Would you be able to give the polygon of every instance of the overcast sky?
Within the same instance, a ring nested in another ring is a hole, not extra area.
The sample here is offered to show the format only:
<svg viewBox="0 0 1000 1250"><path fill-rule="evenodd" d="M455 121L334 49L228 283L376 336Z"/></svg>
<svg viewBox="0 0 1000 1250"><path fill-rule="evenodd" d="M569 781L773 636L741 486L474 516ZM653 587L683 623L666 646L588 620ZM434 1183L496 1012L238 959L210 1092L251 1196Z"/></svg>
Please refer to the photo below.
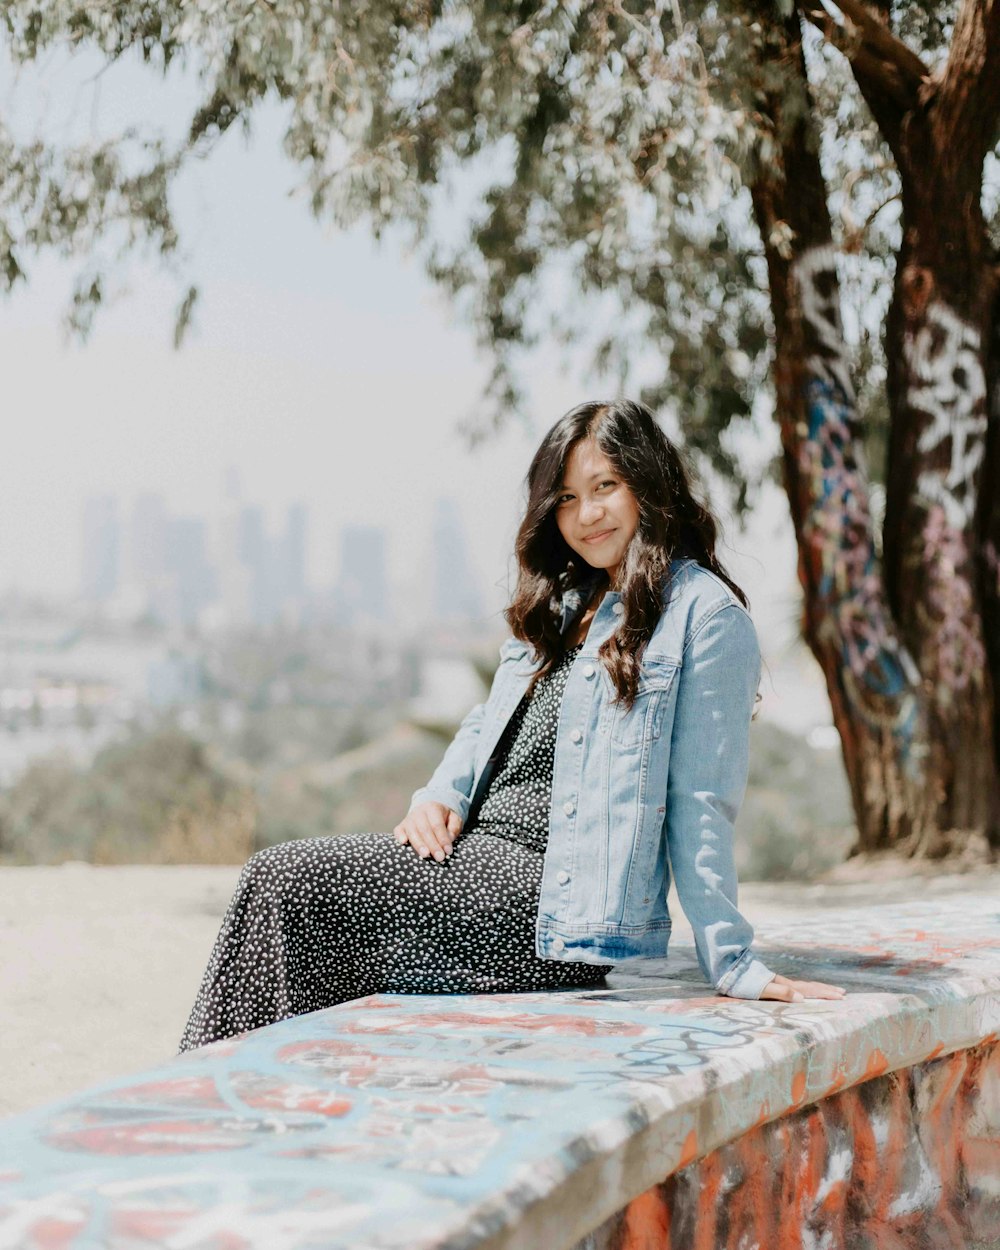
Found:
<svg viewBox="0 0 1000 1250"><path fill-rule="evenodd" d="M130 293L100 315L87 345L64 345L60 327L73 267L53 258L32 266L30 286L0 305L6 455L0 458L0 587L69 594L79 585L81 506L88 495L114 493L126 507L139 491L157 491L177 514L212 516L220 502L229 465L238 469L246 499L263 504L271 525L280 524L284 507L299 500L310 508L309 578L317 588L330 583L336 570L336 533L344 523L386 525L391 580L418 597L426 591L425 563L434 498L455 496L481 573L481 588L488 611L503 608L524 471L543 431L574 404L617 389L584 383L577 369L563 375L558 351L540 350L530 370L532 430L513 423L504 434L470 453L454 426L476 401L490 369L465 328L395 238L377 247L362 228L347 235L321 227L289 193L299 176L280 151L281 117L273 111L263 114L250 146L236 133L178 189L177 214L202 293L193 329L179 354L170 345L176 287L149 267L133 266ZM53 57L43 73L16 82L0 65L0 99L6 116L26 134L39 116L46 137L106 131L140 113L176 125L183 116L184 83L167 92L135 67L88 84L94 66L68 65ZM749 593L766 655L774 656L796 614L794 547L785 498L774 490L750 534L740 535L726 516L723 560Z"/></svg>

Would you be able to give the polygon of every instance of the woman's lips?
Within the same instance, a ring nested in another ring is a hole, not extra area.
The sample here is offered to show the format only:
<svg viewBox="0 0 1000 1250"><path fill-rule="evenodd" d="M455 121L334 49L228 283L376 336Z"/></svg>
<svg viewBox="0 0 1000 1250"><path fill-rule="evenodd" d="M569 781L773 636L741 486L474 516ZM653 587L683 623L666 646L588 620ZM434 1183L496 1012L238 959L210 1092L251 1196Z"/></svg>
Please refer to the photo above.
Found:
<svg viewBox="0 0 1000 1250"><path fill-rule="evenodd" d="M613 529L609 529L598 533L594 535L586 536L582 541L589 543L595 543L610 535L613 531Z"/></svg>

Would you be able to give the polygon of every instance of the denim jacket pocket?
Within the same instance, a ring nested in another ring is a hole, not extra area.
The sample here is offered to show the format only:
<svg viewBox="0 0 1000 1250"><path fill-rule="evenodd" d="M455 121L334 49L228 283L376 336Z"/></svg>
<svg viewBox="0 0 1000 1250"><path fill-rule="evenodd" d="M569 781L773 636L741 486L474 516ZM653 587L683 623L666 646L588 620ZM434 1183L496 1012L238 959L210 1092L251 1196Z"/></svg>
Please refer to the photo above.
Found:
<svg viewBox="0 0 1000 1250"><path fill-rule="evenodd" d="M670 691L676 679L680 666L679 661L669 657L656 656L642 659L636 700L630 710L619 699L611 679L602 667L602 684L606 702L601 721L602 729L609 734L612 743L623 748L635 748L650 740L659 738Z"/></svg>

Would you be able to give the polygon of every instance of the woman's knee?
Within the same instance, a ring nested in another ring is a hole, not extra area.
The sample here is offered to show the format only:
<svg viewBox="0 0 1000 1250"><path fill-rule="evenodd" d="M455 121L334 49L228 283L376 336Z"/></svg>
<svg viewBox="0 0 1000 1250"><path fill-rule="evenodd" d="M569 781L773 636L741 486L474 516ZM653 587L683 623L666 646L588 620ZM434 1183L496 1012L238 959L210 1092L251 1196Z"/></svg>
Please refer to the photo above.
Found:
<svg viewBox="0 0 1000 1250"><path fill-rule="evenodd" d="M291 844L286 843L267 847L254 853L245 863L240 879L244 884L255 887L272 889L279 888L287 881L294 871L295 857L288 849Z"/></svg>

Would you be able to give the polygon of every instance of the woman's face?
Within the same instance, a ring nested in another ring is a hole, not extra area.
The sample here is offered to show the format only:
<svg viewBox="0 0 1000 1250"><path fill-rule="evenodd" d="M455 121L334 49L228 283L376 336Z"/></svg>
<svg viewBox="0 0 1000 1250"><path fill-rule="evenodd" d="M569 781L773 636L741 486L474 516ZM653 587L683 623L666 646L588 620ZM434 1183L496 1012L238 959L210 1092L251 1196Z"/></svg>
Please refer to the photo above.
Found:
<svg viewBox="0 0 1000 1250"><path fill-rule="evenodd" d="M571 449L554 511L559 531L571 549L593 567L608 570L612 586L616 586L617 571L638 524L640 513L638 502L630 489L592 439L582 439Z"/></svg>

